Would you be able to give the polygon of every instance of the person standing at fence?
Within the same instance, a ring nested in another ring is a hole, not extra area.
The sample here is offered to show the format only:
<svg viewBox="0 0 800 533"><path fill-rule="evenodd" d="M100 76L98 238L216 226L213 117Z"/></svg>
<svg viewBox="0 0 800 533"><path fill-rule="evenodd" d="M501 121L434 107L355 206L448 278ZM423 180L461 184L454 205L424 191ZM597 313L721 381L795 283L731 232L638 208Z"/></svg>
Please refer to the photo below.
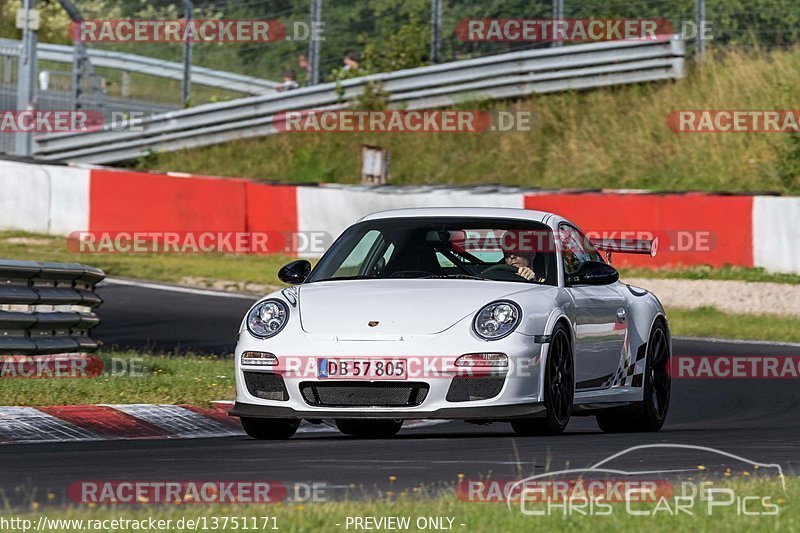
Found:
<svg viewBox="0 0 800 533"><path fill-rule="evenodd" d="M283 81L280 85L275 88L279 92L292 90L296 89L300 87L296 79L296 72L292 69L286 69L283 74Z"/></svg>

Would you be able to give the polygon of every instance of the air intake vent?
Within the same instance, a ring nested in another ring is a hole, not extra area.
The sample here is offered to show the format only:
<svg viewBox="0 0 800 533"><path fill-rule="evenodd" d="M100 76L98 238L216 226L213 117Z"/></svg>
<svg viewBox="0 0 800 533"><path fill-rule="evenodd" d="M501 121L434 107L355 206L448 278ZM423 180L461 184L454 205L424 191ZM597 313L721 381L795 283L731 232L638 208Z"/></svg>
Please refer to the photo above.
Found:
<svg viewBox="0 0 800 533"><path fill-rule="evenodd" d="M282 376L276 374L260 372L244 372L244 379L248 392L255 397L267 400L272 400L287 401L289 398Z"/></svg>
<svg viewBox="0 0 800 533"><path fill-rule="evenodd" d="M426 398L429 388L426 383L397 383L345 382L329 383L305 382L300 385L301 393L305 401L311 406L344 407L407 407L420 405Z"/></svg>
<svg viewBox="0 0 800 533"><path fill-rule="evenodd" d="M454 377L445 399L450 402L459 402L481 400L492 398L498 395L501 391L505 380L505 376L488 376L484 377L464 376Z"/></svg>

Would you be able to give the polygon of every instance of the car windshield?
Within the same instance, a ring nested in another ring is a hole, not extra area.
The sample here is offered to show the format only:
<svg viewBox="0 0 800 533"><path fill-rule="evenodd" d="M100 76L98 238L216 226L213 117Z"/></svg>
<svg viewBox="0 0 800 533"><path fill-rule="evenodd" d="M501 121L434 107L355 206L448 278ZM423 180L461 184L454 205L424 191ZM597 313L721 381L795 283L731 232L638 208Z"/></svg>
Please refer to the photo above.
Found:
<svg viewBox="0 0 800 533"><path fill-rule="evenodd" d="M349 227L325 254L309 276L307 283L334 280L411 278L488 280L557 285L557 278L553 232L546 225L530 221L509 219L436 217L438 218L399 218L368 220Z"/></svg>

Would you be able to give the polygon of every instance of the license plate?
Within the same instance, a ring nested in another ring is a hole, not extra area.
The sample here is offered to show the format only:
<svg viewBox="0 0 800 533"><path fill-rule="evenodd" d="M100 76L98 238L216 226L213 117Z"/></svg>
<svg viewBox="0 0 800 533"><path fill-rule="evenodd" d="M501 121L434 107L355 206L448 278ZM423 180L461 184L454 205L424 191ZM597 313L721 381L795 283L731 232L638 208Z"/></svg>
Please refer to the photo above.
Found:
<svg viewBox="0 0 800 533"><path fill-rule="evenodd" d="M407 376L407 366L405 360L389 359L355 359L333 358L326 358L318 360L318 379L352 379L375 380L405 380Z"/></svg>

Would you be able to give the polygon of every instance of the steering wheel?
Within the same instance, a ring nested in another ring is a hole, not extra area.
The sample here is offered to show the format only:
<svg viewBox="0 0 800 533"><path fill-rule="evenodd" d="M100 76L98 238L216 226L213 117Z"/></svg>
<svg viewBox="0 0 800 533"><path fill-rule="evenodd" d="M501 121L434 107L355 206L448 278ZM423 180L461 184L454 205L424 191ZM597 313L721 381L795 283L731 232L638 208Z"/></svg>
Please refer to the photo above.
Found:
<svg viewBox="0 0 800 533"><path fill-rule="evenodd" d="M478 275L483 277L487 277L496 281L518 281L526 279L518 274L518 268L514 266L503 263L489 266Z"/></svg>
<svg viewBox="0 0 800 533"><path fill-rule="evenodd" d="M518 268L504 263L500 263L491 266L482 271L480 275L492 272L512 272L517 275Z"/></svg>

